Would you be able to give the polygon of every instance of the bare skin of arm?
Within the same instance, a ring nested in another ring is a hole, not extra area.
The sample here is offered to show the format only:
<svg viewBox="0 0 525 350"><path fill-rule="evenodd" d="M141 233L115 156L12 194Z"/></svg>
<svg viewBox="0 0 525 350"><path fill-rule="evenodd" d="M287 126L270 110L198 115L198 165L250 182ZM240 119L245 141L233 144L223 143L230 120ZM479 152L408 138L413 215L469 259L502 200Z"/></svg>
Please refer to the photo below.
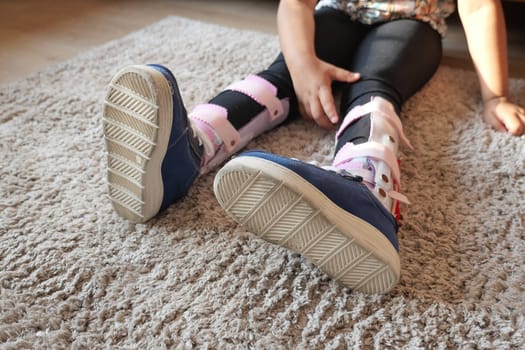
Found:
<svg viewBox="0 0 525 350"><path fill-rule="evenodd" d="M292 78L294 88L298 99L299 109L302 116L315 122L320 126L327 129L333 128L339 119L335 105L331 85L333 81L353 82L359 79L359 74L342 69L319 59L315 53L314 38L315 33L314 10L317 0L281 0L278 11L277 20L280 43L283 54Z"/></svg>
<svg viewBox="0 0 525 350"><path fill-rule="evenodd" d="M508 98L508 73L507 50L507 39L503 12L500 1L494 0L458 0L458 10L464 29L470 53L479 79L483 104L483 116L486 122L499 131L505 131L515 135L523 135L525 131L525 111L522 107L511 102Z"/></svg>

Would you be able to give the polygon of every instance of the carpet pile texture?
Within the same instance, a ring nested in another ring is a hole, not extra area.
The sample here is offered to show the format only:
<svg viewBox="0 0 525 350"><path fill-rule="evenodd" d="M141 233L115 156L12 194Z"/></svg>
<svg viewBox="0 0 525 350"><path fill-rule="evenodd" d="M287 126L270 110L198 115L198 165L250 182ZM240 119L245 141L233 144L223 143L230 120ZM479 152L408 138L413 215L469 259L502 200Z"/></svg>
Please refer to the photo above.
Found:
<svg viewBox="0 0 525 350"><path fill-rule="evenodd" d="M0 88L0 347L7 349L42 348L100 349L104 348L147 349L179 348L336 349L402 348L417 349L513 349L525 345L525 139L496 133L481 121L478 84L474 73L442 66L426 87L406 103L401 118L415 151L405 150L402 156L403 191L413 203L403 209L404 221L399 233L402 276L399 285L387 295L364 295L343 288L296 254L259 240L236 224L221 210L212 193L213 172L198 179L186 198L146 224L130 224L113 213L107 194L101 113L106 84L122 66L137 63L159 63L167 65L176 75L188 109L211 98L225 86L267 66L279 52L277 36L216 26L170 16L160 22ZM248 146L300 159L330 163L335 133L319 129L299 118L251 142ZM512 99L525 106L525 79L511 79Z"/></svg>

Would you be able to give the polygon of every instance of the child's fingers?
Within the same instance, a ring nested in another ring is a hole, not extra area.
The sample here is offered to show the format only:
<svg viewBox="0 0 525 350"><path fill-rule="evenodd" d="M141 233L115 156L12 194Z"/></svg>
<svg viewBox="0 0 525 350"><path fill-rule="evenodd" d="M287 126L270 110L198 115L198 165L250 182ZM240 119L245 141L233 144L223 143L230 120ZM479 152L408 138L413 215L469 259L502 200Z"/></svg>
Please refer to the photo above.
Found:
<svg viewBox="0 0 525 350"><path fill-rule="evenodd" d="M330 72L332 80L340 81L345 82L354 82L360 79L360 73L353 72L334 66L332 66Z"/></svg>
<svg viewBox="0 0 525 350"><path fill-rule="evenodd" d="M318 125L325 129L329 129L333 128L333 125L327 117L325 113L322 105L320 101L319 100L314 102L311 106L312 117L317 125Z"/></svg>
<svg viewBox="0 0 525 350"><path fill-rule="evenodd" d="M519 116L520 115L515 114L513 115L508 116L502 121L505 126L506 130L512 134L513 135L518 136L522 134L523 134L523 127L524 129L523 123Z"/></svg>
<svg viewBox="0 0 525 350"><path fill-rule="evenodd" d="M525 124L524 122L517 113L512 113L498 114L491 112L486 112L485 116L485 120L496 130L502 132L507 132L513 135L517 136L522 135L525 129Z"/></svg>
<svg viewBox="0 0 525 350"><path fill-rule="evenodd" d="M519 106L517 113L518 116L523 124L525 124L525 109L520 107Z"/></svg>
<svg viewBox="0 0 525 350"><path fill-rule="evenodd" d="M332 92L330 86L321 86L319 93L319 99L325 116L329 119L332 124L336 124L338 121L338 117Z"/></svg>
<svg viewBox="0 0 525 350"><path fill-rule="evenodd" d="M498 118L504 125L507 131L513 135L518 136L523 134L525 130L525 120L522 115L523 115L523 108L514 104L506 103L507 104L502 104L501 108L495 110L496 114Z"/></svg>
<svg viewBox="0 0 525 350"><path fill-rule="evenodd" d="M507 129L505 125L499 119L494 116L492 116L485 114L485 118L484 118L489 125L493 127L496 131L505 132L507 131Z"/></svg>

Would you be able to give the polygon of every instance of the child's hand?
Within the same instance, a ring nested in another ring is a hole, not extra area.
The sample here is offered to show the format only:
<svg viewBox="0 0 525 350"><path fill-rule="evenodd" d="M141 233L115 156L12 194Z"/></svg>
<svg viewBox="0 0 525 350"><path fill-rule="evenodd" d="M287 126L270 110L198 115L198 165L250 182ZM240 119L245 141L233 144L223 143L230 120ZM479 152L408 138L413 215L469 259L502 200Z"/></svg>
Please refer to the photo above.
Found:
<svg viewBox="0 0 525 350"><path fill-rule="evenodd" d="M318 59L315 59L302 65L292 72L293 76L294 87L298 100L299 112L304 118L313 120L320 126L327 129L331 129L338 121L338 117L331 86L332 81L353 82L359 79L359 74L348 71L325 62Z"/></svg>
<svg viewBox="0 0 525 350"><path fill-rule="evenodd" d="M525 134L525 110L520 106L508 101L506 97L501 97L497 98L491 99L484 103L483 116L484 120L498 131L507 132L513 135L518 136Z"/></svg>

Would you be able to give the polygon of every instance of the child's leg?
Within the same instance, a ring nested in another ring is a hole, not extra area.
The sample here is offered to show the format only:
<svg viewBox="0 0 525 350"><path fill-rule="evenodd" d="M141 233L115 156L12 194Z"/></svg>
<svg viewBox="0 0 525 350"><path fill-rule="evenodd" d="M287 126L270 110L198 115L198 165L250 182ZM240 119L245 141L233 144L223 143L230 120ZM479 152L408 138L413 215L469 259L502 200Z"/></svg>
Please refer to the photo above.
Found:
<svg viewBox="0 0 525 350"><path fill-rule="evenodd" d="M138 222L146 221L185 195L197 176L214 168L246 145L251 139L283 122L289 115L290 104L296 105L292 82L283 59L281 54L268 69L256 75L252 75L232 84L208 103L198 105L187 115L175 78L167 68L159 65L137 66L126 67L113 78L107 92L104 113L104 132L108 157L108 181L110 198L117 213L131 221Z"/></svg>
<svg viewBox="0 0 525 350"><path fill-rule="evenodd" d="M213 168L246 145L251 139L283 122L289 114L289 89L277 87L262 76L252 75L229 86L225 91L208 103L199 105L187 115L175 78L167 68L159 65L126 67L111 80L106 98L103 124L108 156L108 174L109 194L115 209L122 216L134 222L146 221L185 195L197 176Z"/></svg>
<svg viewBox="0 0 525 350"><path fill-rule="evenodd" d="M196 106L189 114L189 118L198 136L203 142L205 152L202 162L201 173L205 173L219 165L226 159L240 150L250 141L262 133L275 127L280 124L288 117L290 108L290 98L287 93L286 89L277 86L260 75L248 75L244 80L233 83L217 96L207 103Z"/></svg>
<svg viewBox="0 0 525 350"><path fill-rule="evenodd" d="M316 28L315 39L316 50L319 57L323 60L340 67L349 68L354 54L359 44L369 29L361 23L350 21L348 15L340 11L328 8L323 8L315 13ZM258 101L248 94L230 89L227 89L212 99L209 104L221 106L227 111L227 118L229 122L235 129L240 131L253 121L253 119L265 110L265 106ZM279 54L272 64L265 70L256 75L271 85L276 92L276 97L287 106L287 110L291 111L290 115L296 115L297 109L296 97L291 77L282 54Z"/></svg>
<svg viewBox="0 0 525 350"><path fill-rule="evenodd" d="M403 134L401 123L397 115L403 103L426 83L432 76L438 67L441 57L441 36L426 23L410 20L398 20L375 27L364 39L357 50L352 67L355 71L360 72L362 77L358 82L349 85L342 98L342 110L346 112L346 116L337 134L337 138L334 165L353 173L362 176L370 189L389 211L396 212L397 200L407 200L398 193L399 183L398 148L401 142L408 143Z"/></svg>
<svg viewBox="0 0 525 350"><path fill-rule="evenodd" d="M251 139L283 122L290 113L295 114L297 104L292 82L283 57L279 55L275 61L264 71L233 84L209 102L198 106L187 115L174 77L168 69L159 65L129 67L118 73L112 81L108 90L104 112L104 131L108 154L108 173L109 193L114 207L121 216L136 222L146 221L185 195L197 176L214 168L246 145ZM342 66L348 63L363 31L360 25L350 23L347 16L334 10L316 13L317 29L317 39L331 36L331 40L316 40L320 57L330 62ZM340 42L347 44L349 49L341 51Z"/></svg>
<svg viewBox="0 0 525 350"><path fill-rule="evenodd" d="M382 293L388 291L396 284L400 274L396 221L362 182L362 178L335 167L320 168L314 165L268 153L255 151L243 153L230 161L218 172L214 184L215 195L223 208L246 229L269 242L283 246L303 255L334 279L353 289L371 293ZM316 13L316 53L324 60L342 67L351 68L349 63L362 38L369 29L362 24L351 22L349 17L339 11L327 10Z"/></svg>

